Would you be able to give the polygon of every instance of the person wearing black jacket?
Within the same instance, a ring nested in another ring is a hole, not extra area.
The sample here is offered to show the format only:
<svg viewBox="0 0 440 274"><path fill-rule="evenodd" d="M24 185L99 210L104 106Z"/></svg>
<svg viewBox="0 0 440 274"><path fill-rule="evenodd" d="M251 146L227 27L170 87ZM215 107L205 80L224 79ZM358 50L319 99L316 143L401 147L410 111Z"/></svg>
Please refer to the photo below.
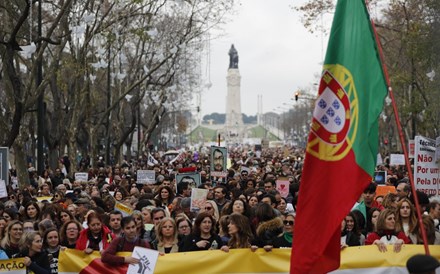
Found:
<svg viewBox="0 0 440 274"><path fill-rule="evenodd" d="M41 234L38 232L30 232L30 233L25 234L21 252L15 255L14 258L24 257L24 263L28 269L36 274L51 274L49 258L47 253L43 249L43 244Z"/></svg>

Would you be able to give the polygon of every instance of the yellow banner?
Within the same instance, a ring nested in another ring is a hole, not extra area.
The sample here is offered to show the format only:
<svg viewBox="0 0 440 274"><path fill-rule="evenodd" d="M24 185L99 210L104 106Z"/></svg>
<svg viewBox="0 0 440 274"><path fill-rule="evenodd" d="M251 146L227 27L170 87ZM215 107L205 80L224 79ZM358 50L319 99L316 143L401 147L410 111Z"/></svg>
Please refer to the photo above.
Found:
<svg viewBox="0 0 440 274"><path fill-rule="evenodd" d="M198 274L217 273L215 274L228 273L289 273L290 261L290 249L275 249L268 253L262 249L253 252L248 249L232 250L228 253L218 250L176 253L159 256L154 273L159 274L179 273ZM401 273L405 268L406 262L412 255L424 253L424 246L414 245L403 245L401 253L394 253L391 246L388 247L388 252L383 253L379 252L376 246L348 247L341 251L341 265L338 271L331 272L336 274L341 273L367 273L371 274L386 273ZM66 251L61 252L59 262L59 273L78 273L86 267L90 269L91 262L93 261L97 269L105 269L106 266L100 261L98 252L95 252L91 255L86 255L81 251L67 249ZM430 251L433 256L440 259L440 246L430 246ZM106 270L105 274L116 273L123 273L127 268L122 267L117 270L114 268ZM87 272L90 273L100 273L99 270Z"/></svg>
<svg viewBox="0 0 440 274"><path fill-rule="evenodd" d="M24 258L18 258L14 259L0 260L0 273L19 274L26 274L26 267L24 263Z"/></svg>

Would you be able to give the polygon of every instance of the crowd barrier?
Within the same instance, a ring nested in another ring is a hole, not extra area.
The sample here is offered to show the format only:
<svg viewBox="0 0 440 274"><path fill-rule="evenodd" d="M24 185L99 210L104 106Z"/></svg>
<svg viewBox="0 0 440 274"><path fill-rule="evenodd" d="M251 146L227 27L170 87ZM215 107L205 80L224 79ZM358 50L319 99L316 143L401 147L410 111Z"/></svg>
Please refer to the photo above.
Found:
<svg viewBox="0 0 440 274"><path fill-rule="evenodd" d="M159 257L154 273L161 274L177 273L182 274L201 274L214 273L218 274L227 273L289 273L291 249L275 249L269 253L261 249L253 252L248 249L236 249L226 253L219 250L166 254ZM330 273L335 274L358 273L363 274L408 273L405 267L407 259L415 254L424 254L424 247L420 245L403 245L401 253L394 253L391 245L385 253L379 252L376 246L348 247L341 251L341 265L339 269ZM87 255L77 250L67 249L59 254L59 273L64 274L78 273L87 274L103 273L107 274L126 273L128 266L112 267L102 263L98 252ZM440 260L440 246L430 246L430 254Z"/></svg>

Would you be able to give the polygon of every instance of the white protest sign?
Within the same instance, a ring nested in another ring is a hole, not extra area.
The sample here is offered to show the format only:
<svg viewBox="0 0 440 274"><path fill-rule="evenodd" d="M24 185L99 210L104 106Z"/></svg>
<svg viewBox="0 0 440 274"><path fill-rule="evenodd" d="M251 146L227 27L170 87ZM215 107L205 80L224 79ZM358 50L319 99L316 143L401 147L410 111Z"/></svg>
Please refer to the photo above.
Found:
<svg viewBox="0 0 440 274"><path fill-rule="evenodd" d="M435 140L427 138L420 136L416 136L415 141L414 173L414 183L416 189L424 192L429 195L439 195L438 187L439 181L438 177L439 169L434 161L435 157Z"/></svg>
<svg viewBox="0 0 440 274"><path fill-rule="evenodd" d="M440 161L440 136L436 138L436 148L435 157L435 161L438 162Z"/></svg>
<svg viewBox="0 0 440 274"><path fill-rule="evenodd" d="M405 159L404 154L391 154L390 157L390 165L405 165Z"/></svg>
<svg viewBox="0 0 440 274"><path fill-rule="evenodd" d="M0 179L0 198L4 198L9 196L8 195L5 181Z"/></svg>
<svg viewBox="0 0 440 274"><path fill-rule="evenodd" d="M280 195L285 198L288 196L289 192L289 188L290 184L288 180L277 180L276 183L276 190L279 191Z"/></svg>
<svg viewBox="0 0 440 274"><path fill-rule="evenodd" d="M205 204L207 200L208 190L208 189L193 188L191 191L191 204L190 211L194 212L195 211L199 211Z"/></svg>
<svg viewBox="0 0 440 274"><path fill-rule="evenodd" d="M137 183L140 184L154 184L156 179L155 176L155 171L153 170L138 170L137 173Z"/></svg>
<svg viewBox="0 0 440 274"><path fill-rule="evenodd" d="M129 264L128 271L127 269L127 274L136 274L140 273L145 274L153 274L157 261L159 254L159 252L155 250L145 248L137 246L133 249L132 257L136 258L140 260L140 262L136 264Z"/></svg>
<svg viewBox="0 0 440 274"><path fill-rule="evenodd" d="M409 140L408 145L408 158L414 158L415 142L414 140Z"/></svg>
<svg viewBox="0 0 440 274"><path fill-rule="evenodd" d="M82 172L76 172L75 175L75 181L80 182L87 182L88 180L88 173Z"/></svg>

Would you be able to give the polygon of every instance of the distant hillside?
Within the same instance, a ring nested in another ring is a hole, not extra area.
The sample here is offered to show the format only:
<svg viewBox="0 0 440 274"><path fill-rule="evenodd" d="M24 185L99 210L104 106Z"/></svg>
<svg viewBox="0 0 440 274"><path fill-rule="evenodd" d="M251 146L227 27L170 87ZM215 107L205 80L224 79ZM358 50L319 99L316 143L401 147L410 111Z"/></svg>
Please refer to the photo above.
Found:
<svg viewBox="0 0 440 274"><path fill-rule="evenodd" d="M210 121L208 120L213 120L213 124L225 124L226 114L222 113L216 113L216 112L204 116L203 119L203 123L207 123ZM244 124L253 124L257 122L257 117L256 115L252 116L247 116L246 114L242 114Z"/></svg>

